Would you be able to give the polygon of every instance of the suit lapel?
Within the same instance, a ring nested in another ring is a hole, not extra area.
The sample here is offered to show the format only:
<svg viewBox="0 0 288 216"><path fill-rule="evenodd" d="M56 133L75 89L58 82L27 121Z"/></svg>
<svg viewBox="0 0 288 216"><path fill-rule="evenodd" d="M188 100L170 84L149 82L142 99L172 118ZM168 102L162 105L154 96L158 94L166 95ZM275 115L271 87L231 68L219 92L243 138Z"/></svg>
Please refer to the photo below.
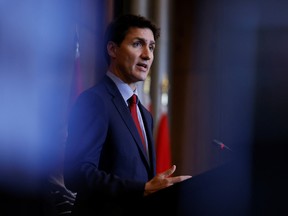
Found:
<svg viewBox="0 0 288 216"><path fill-rule="evenodd" d="M148 158L143 146L140 136L133 120L130 113L129 109L126 104L120 92L117 87L114 83L110 78L106 77L106 81L109 92L113 95L112 100L113 103L115 107L118 111L122 119L125 123L130 132L134 139L142 155L145 159L146 166L149 167L149 165Z"/></svg>
<svg viewBox="0 0 288 216"><path fill-rule="evenodd" d="M148 112L143 106L140 102L138 105L140 110L145 128L148 144L150 160L150 166L155 176L156 170L156 159L154 147L153 136L152 132L153 128L151 117L151 116Z"/></svg>

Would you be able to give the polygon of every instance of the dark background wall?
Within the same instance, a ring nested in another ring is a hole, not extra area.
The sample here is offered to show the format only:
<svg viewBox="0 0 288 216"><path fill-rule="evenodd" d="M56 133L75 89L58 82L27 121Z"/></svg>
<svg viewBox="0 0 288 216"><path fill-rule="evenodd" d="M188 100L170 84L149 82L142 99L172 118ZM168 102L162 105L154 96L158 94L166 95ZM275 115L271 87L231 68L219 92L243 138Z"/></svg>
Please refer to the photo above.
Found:
<svg viewBox="0 0 288 216"><path fill-rule="evenodd" d="M287 141L287 69L288 3L284 0L233 1L225 0L177 1L169 0L171 7L169 23L171 39L169 44L171 52L169 62L170 72L169 113L171 129L171 144L173 161L177 166L177 174L187 174L198 175L232 158L236 158L240 162L238 168L245 182L248 178L251 192L246 198L252 201L254 215L273 214L282 211L285 205L279 195L285 195L286 166L287 162L285 148ZM82 69L86 74L84 82L85 88L93 85L98 78L102 76L105 69L101 44L103 31L107 23L115 16L130 10L131 1L102 1L82 0L64 1L32 1L24 3L20 1L0 1L0 92L1 106L0 111L1 184L4 188L13 183L24 185L30 181L32 189L37 184L33 184L48 168L52 154L49 146L59 142L65 122L64 118L67 107L74 61L74 48L75 24L77 23L80 36L80 48ZM233 152L222 151L212 142L216 138L231 148ZM149 11L162 9L149 1Z"/></svg>
<svg viewBox="0 0 288 216"><path fill-rule="evenodd" d="M287 156L284 150L288 140L287 129L287 122L288 118L287 111L288 106L287 99L287 70L288 66L286 58L287 56L287 26L268 26L266 27L260 27L257 33L258 38L257 51L256 78L255 99L255 107L253 147L253 187L256 213L265 214L280 214L282 211L287 213L285 207L285 202L282 198L287 191L287 175L285 171L287 162ZM263 207L263 204L267 205L272 207Z"/></svg>
<svg viewBox="0 0 288 216"><path fill-rule="evenodd" d="M285 1L194 1L191 5L174 3L172 33L174 37L173 45L172 78L172 134L174 158L181 166L180 173L190 172L198 174L218 164L227 156L220 155L218 150L213 149L211 140L220 139L234 151L229 156L240 161L238 169L242 177L239 181L248 181L247 187L251 187L251 194L244 199L251 199L253 215L281 215L286 212L284 202L280 197L287 188L285 184L286 177L285 169L287 162L284 149L287 142L287 85L287 33L288 17L286 12L288 5Z"/></svg>

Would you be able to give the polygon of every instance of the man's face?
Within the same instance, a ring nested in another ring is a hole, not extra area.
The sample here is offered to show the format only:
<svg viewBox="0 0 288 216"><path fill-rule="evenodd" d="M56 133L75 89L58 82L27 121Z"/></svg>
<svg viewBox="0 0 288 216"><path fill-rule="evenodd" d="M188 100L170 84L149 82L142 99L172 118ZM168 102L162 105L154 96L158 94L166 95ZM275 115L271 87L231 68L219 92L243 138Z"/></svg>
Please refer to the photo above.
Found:
<svg viewBox="0 0 288 216"><path fill-rule="evenodd" d="M153 53L155 48L155 43L154 36L151 30L147 28L130 28L121 44L118 46L116 46L114 62L114 68L116 73L122 80L128 84L132 84L136 82L145 80L149 72L151 65L153 61L154 57Z"/></svg>

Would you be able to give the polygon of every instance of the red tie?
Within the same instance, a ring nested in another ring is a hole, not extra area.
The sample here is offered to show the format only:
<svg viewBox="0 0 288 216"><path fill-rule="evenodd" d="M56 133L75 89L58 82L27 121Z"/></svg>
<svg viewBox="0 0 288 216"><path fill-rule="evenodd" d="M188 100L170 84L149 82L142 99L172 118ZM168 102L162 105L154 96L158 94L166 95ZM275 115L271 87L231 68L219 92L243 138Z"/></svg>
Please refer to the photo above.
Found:
<svg viewBox="0 0 288 216"><path fill-rule="evenodd" d="M134 93L131 98L129 100L129 106L131 114L137 128L142 141L142 143L144 147L145 151L146 149L145 142L144 138L140 125L137 113L137 97Z"/></svg>

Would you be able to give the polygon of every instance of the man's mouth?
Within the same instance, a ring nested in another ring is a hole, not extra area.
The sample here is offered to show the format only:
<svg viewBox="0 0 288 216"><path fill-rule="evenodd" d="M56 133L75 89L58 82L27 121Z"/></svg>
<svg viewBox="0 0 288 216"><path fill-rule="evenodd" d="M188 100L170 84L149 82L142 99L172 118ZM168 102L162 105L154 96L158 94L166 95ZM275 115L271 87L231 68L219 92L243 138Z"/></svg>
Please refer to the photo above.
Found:
<svg viewBox="0 0 288 216"><path fill-rule="evenodd" d="M148 67L148 65L143 63L138 63L137 66L144 67L142 68L147 69Z"/></svg>

